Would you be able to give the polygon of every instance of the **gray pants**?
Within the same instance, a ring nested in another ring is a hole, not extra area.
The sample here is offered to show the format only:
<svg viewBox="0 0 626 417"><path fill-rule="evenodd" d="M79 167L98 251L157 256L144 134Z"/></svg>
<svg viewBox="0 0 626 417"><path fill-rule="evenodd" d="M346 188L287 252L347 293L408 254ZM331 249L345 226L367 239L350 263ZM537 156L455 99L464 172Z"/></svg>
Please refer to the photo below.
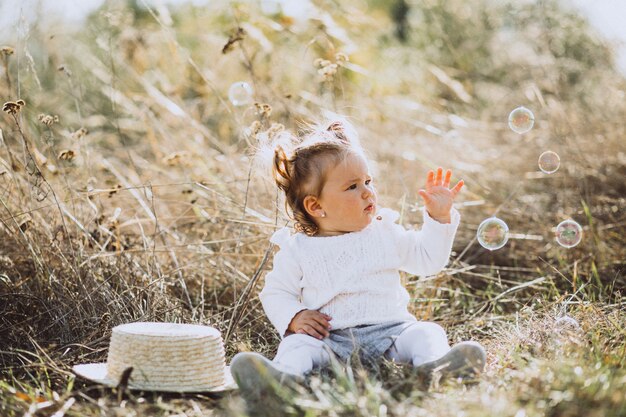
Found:
<svg viewBox="0 0 626 417"><path fill-rule="evenodd" d="M355 350L364 361L372 361L384 356L399 363L406 363L415 366L437 359L447 353L450 349L444 329L437 324L430 322L408 321L407 322L389 323L363 326L331 331L330 336L322 340L303 334L293 334L284 338L279 345L277 354L273 361L278 367L287 372L302 375L307 374L315 368L327 366L330 362L331 354L345 362Z"/></svg>

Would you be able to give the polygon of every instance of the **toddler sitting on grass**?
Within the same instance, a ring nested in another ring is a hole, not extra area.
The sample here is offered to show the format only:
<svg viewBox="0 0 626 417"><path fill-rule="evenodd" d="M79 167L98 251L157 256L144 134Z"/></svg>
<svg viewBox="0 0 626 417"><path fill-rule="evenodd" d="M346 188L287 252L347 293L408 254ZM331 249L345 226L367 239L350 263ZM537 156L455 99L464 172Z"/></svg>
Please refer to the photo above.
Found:
<svg viewBox="0 0 626 417"><path fill-rule="evenodd" d="M346 361L355 350L367 362L383 357L415 367L418 374L427 378L436 370L443 376L474 376L482 372L485 364L485 351L477 342L462 342L450 348L444 328L434 323L417 320L407 309L410 298L400 279L399 270L422 276L437 274L448 262L460 215L451 205L463 186L463 180L450 189L451 170L428 172L425 189L418 191L425 203L423 228L419 231L407 230L396 222L399 216L397 212L377 206L377 196L368 165L354 128L342 118L315 130L298 144L293 139L274 148L273 173L277 186L283 191L290 211L295 221L295 234L284 228L274 233L270 240L280 247L274 258L272 271L268 273L260 298L266 314L282 338L275 358L271 361L260 354L249 352L236 354L231 363L231 371L245 399L257 402L271 390L273 383L299 382L315 368L329 365L332 356Z"/></svg>

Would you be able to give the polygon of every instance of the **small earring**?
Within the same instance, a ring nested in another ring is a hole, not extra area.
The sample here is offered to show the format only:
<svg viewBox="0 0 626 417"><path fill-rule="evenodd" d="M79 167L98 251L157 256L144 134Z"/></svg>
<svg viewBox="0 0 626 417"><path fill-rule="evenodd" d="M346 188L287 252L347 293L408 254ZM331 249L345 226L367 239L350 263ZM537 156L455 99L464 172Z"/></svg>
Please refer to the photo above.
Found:
<svg viewBox="0 0 626 417"><path fill-rule="evenodd" d="M322 218L326 217L326 213L324 212L322 212L321 215Z"/></svg>

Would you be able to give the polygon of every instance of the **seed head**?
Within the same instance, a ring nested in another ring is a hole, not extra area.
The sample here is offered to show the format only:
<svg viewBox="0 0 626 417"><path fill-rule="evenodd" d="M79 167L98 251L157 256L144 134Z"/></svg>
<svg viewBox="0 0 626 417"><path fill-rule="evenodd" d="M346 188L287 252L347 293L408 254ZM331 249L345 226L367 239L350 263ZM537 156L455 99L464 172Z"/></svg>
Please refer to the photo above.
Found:
<svg viewBox="0 0 626 417"><path fill-rule="evenodd" d="M227 42L223 47L222 50L222 54L225 54L231 51L234 47L236 43L243 40L246 34L245 30L243 28L239 27L238 27L235 33L231 34Z"/></svg>
<svg viewBox="0 0 626 417"><path fill-rule="evenodd" d="M162 160L162 162L170 166L175 166L179 165L184 166L189 166L189 161L188 161L191 156L189 152L185 151L180 151L178 152L174 152L166 156Z"/></svg>
<svg viewBox="0 0 626 417"><path fill-rule="evenodd" d="M74 151L69 149L65 149L67 150L63 150L59 153L58 158L62 160L72 161L75 157L76 155Z"/></svg>
<svg viewBox="0 0 626 417"><path fill-rule="evenodd" d="M333 76L337 73L338 66L337 64L329 63L329 65L324 66L318 70L318 74L319 74L323 76L325 80L332 80Z"/></svg>
<svg viewBox="0 0 626 417"><path fill-rule="evenodd" d="M55 123L58 123L59 119L58 115L54 115L39 114L38 119L40 122L47 126L50 126Z"/></svg>
<svg viewBox="0 0 626 417"><path fill-rule="evenodd" d="M72 138L76 140L80 140L81 139L89 133L87 129L83 127L81 127L81 128L71 134Z"/></svg>
<svg viewBox="0 0 626 417"><path fill-rule="evenodd" d="M349 62L349 59L347 55L341 52L339 52L335 55L335 59L336 63L340 65L345 62Z"/></svg>
<svg viewBox="0 0 626 417"><path fill-rule="evenodd" d="M15 51L14 48L13 48L9 46L2 46L0 49L0 53L2 53L2 55L7 56L14 54Z"/></svg>
<svg viewBox="0 0 626 417"><path fill-rule="evenodd" d="M343 65L350 60L347 55L341 52L337 52L334 57L335 61L334 63L327 59L317 58L314 62L314 66L318 67L318 74L322 76L325 81L331 81L337 72L339 67Z"/></svg>
<svg viewBox="0 0 626 417"><path fill-rule="evenodd" d="M262 117L267 117L271 116L272 108L269 104L265 103L261 103L255 102L254 104L256 109L256 113Z"/></svg>
<svg viewBox="0 0 626 417"><path fill-rule="evenodd" d="M17 114L25 104L24 100L21 100L21 99L14 102L10 101L5 103L2 110L7 113L10 114Z"/></svg>
<svg viewBox="0 0 626 417"><path fill-rule="evenodd" d="M116 186L111 189L108 193L108 197L110 198L115 194L119 191L118 190L122 189L122 185L120 184L116 184Z"/></svg>

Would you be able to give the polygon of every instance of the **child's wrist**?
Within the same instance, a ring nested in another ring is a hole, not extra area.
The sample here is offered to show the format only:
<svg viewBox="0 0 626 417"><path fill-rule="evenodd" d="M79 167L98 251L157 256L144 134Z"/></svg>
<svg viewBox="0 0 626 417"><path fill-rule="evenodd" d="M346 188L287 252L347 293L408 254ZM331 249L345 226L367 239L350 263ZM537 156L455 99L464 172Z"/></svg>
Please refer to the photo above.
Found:
<svg viewBox="0 0 626 417"><path fill-rule="evenodd" d="M450 212L444 215L434 215L427 211L429 216L434 220L438 222L443 224L447 224L451 223L451 217Z"/></svg>
<svg viewBox="0 0 626 417"><path fill-rule="evenodd" d="M432 218L435 220L440 223L444 224L448 224L451 223L451 218L448 214L448 216L442 217L438 217Z"/></svg>

